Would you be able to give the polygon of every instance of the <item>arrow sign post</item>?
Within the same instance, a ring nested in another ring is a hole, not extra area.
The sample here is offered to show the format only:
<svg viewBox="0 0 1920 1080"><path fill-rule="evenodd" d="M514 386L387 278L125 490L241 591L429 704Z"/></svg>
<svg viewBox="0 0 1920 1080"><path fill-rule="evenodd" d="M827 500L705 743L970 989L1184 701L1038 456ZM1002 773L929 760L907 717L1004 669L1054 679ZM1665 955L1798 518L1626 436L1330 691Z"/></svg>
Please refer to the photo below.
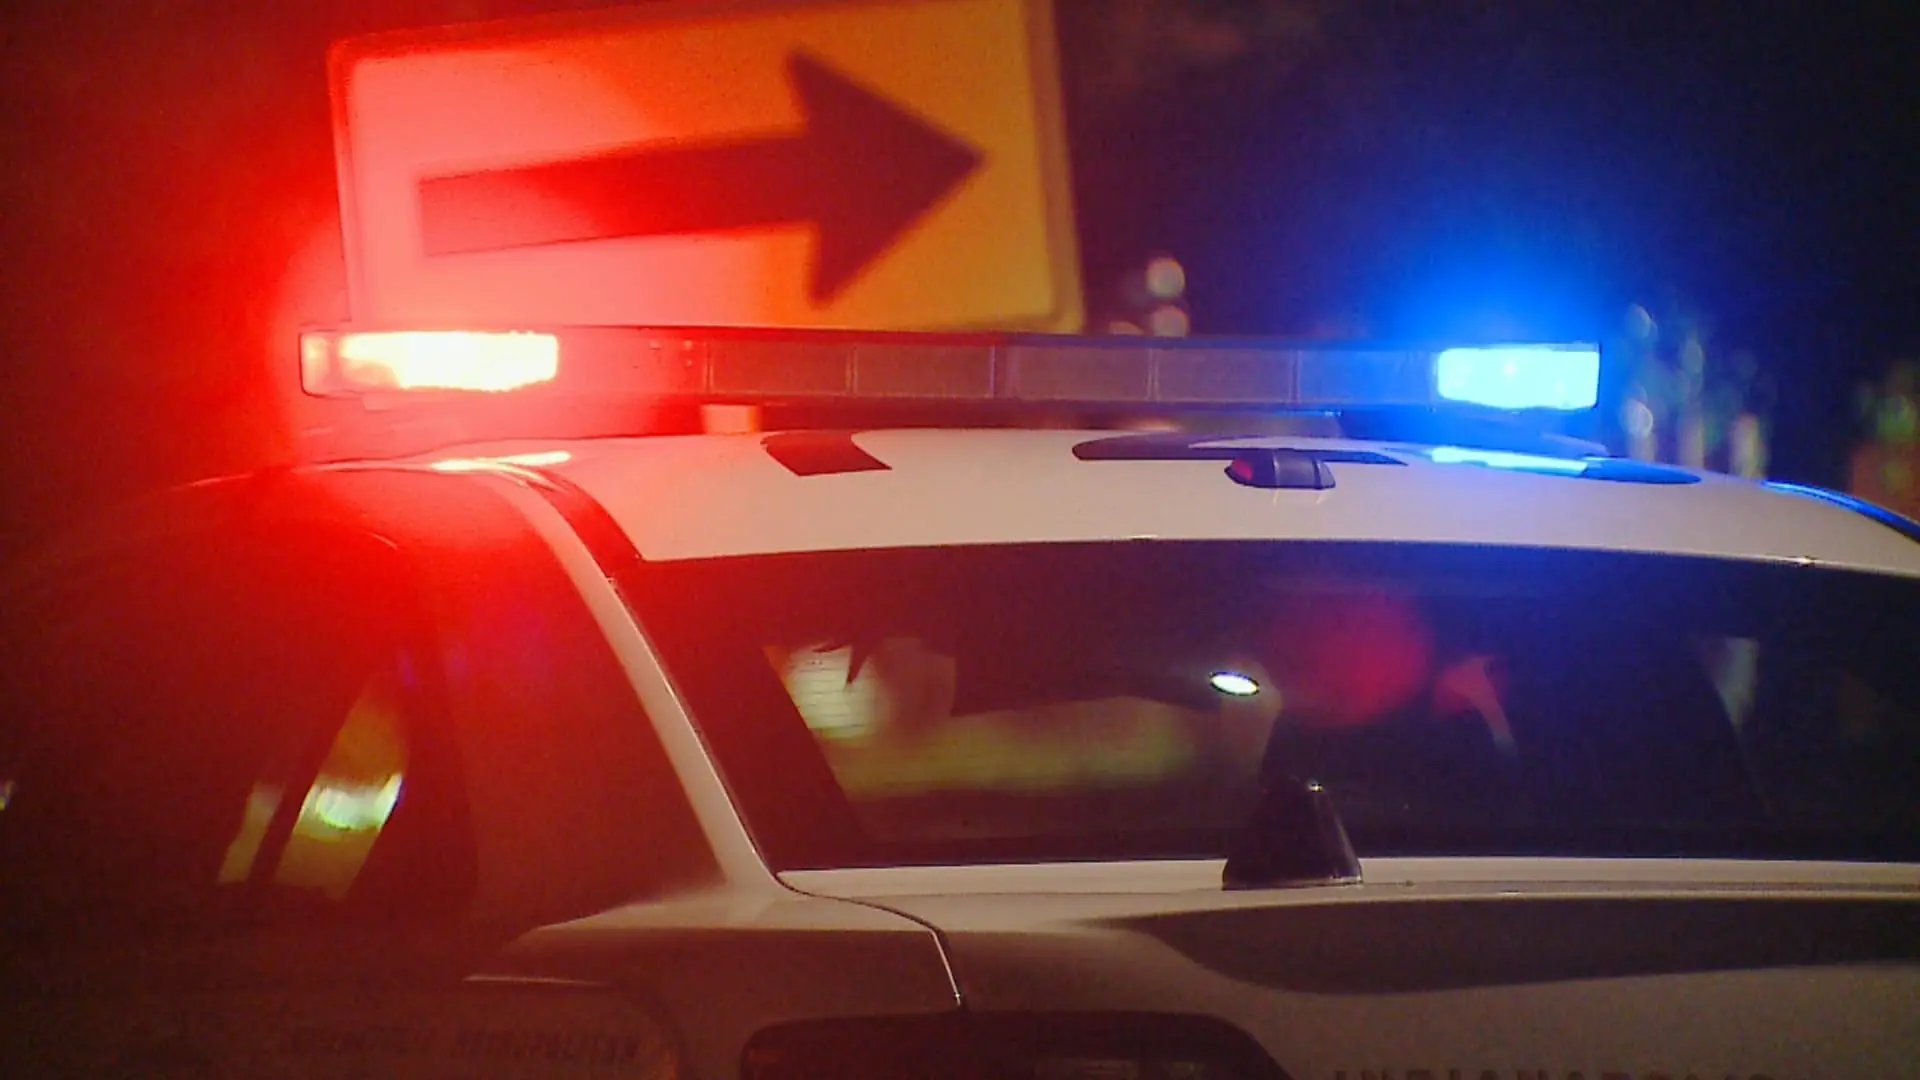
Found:
<svg viewBox="0 0 1920 1080"><path fill-rule="evenodd" d="M798 133L731 142L640 147L622 152L528 166L427 178L418 188L426 253L436 256L623 238L712 233L812 223L817 233L809 287L814 303L830 302L902 233L983 165L983 153L850 81L817 60L796 52L789 59L789 76L806 121ZM561 220L542 210L558 204L572 211Z"/></svg>

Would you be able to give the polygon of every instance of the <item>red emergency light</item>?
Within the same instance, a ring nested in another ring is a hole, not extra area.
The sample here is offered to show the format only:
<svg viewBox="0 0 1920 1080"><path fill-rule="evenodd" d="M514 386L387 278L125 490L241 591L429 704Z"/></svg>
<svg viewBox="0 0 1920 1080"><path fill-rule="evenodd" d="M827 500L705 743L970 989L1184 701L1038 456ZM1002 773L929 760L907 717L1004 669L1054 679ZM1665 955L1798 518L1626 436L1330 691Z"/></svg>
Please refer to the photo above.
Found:
<svg viewBox="0 0 1920 1080"><path fill-rule="evenodd" d="M560 339L550 333L463 331L389 331L381 332L311 333L301 336L302 386L307 393L325 397L388 391L437 391L505 392L553 381L559 372Z"/></svg>

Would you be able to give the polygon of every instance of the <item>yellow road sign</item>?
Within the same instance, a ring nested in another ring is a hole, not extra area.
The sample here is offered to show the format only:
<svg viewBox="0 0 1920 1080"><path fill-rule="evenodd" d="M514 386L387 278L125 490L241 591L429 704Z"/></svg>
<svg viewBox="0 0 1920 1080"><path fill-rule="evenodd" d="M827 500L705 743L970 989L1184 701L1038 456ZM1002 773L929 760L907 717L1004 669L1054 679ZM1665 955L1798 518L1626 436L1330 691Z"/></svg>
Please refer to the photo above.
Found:
<svg viewBox="0 0 1920 1080"><path fill-rule="evenodd" d="M753 325L901 329L1079 329L1082 305L1050 0L826 0L810 3L653 4L606 12L363 38L341 43L333 57L334 108L354 318L367 322Z"/></svg>

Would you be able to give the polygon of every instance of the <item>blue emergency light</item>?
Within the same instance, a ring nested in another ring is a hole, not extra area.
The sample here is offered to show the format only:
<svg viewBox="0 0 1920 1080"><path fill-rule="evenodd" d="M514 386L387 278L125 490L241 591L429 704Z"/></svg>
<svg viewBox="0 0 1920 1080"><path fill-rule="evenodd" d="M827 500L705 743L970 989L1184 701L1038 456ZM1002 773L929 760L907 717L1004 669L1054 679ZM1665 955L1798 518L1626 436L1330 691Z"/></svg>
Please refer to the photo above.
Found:
<svg viewBox="0 0 1920 1080"><path fill-rule="evenodd" d="M1428 456L1437 464L1472 464L1493 468L1527 472L1541 472L1580 476L1590 465L1584 460L1473 447L1439 446L1429 451Z"/></svg>
<svg viewBox="0 0 1920 1080"><path fill-rule="evenodd" d="M1561 344L1401 348L1260 341L699 329L577 328L558 331L352 331L302 335L302 389L323 398L411 397L418 395L683 398L752 404L898 401L925 404L998 403L1116 408L1227 408L1252 410L1433 409L1455 408L1566 413L1591 409L1597 404L1600 366L1597 346Z"/></svg>
<svg viewBox="0 0 1920 1080"><path fill-rule="evenodd" d="M1438 353L1435 363L1435 389L1442 399L1506 410L1544 409L1566 411L1590 409L1597 404L1600 372L1599 349L1588 345L1508 345L1447 348Z"/></svg>

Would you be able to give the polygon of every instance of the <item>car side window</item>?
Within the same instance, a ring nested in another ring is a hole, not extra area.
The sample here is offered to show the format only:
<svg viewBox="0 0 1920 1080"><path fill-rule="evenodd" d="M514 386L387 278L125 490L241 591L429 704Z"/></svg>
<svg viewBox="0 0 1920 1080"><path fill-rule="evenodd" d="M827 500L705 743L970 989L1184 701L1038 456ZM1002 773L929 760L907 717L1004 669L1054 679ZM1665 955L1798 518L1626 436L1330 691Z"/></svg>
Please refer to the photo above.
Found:
<svg viewBox="0 0 1920 1080"><path fill-rule="evenodd" d="M301 527L183 538L127 549L10 597L6 616L13 627L0 655L0 794L0 900L9 921L90 930L160 919L198 921L376 906L385 913L456 903L472 886L472 846L451 753L436 740L436 693L396 552L351 531Z"/></svg>
<svg viewBox="0 0 1920 1080"><path fill-rule="evenodd" d="M260 776L249 794L239 830L227 848L218 880L227 885L263 878L294 889L309 890L331 900L344 900L350 893L394 811L408 777L407 736L392 664L375 671L348 709L310 780L301 759L310 757L307 745L292 743L293 760L277 763ZM291 817L276 854L266 842L277 821Z"/></svg>

